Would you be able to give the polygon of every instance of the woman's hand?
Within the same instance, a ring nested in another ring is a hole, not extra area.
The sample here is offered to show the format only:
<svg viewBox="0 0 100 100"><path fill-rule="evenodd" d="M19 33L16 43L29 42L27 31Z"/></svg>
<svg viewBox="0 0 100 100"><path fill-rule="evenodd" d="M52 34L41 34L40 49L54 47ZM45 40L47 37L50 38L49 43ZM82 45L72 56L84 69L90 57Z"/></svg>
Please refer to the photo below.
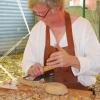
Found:
<svg viewBox="0 0 100 100"><path fill-rule="evenodd" d="M29 68L28 72L28 76L29 75L33 77L39 76L39 75L43 74L43 69L41 65L37 63L33 65Z"/></svg>
<svg viewBox="0 0 100 100"><path fill-rule="evenodd" d="M51 54L50 56L51 57L47 59L47 64L46 62L47 66L51 66L56 68L57 67L66 67L73 66L77 68L79 68L80 64L77 58L76 57L71 55L62 48L61 49L58 45L57 47L58 51Z"/></svg>

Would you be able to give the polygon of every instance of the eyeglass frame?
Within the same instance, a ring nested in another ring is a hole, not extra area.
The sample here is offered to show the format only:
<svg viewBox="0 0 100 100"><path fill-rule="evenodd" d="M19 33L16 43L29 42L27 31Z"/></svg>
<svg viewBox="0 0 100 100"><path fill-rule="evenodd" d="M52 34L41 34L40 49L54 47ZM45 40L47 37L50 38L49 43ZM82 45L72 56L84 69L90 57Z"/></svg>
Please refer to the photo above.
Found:
<svg viewBox="0 0 100 100"><path fill-rule="evenodd" d="M37 15L36 16L45 18L51 9L51 8L47 6L48 8L48 9L44 15L43 16L38 14L38 13L33 10L33 14Z"/></svg>

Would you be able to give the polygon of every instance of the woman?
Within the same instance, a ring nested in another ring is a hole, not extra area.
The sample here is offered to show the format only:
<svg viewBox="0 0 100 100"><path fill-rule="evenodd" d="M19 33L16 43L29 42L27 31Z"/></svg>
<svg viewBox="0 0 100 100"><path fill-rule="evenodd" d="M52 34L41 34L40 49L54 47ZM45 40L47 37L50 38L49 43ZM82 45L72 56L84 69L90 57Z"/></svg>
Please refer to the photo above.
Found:
<svg viewBox="0 0 100 100"><path fill-rule="evenodd" d="M42 74L43 72L43 67L41 66L50 66L55 68L53 72L54 74L54 81L60 82L65 84L70 88L74 88L85 89L85 87L91 85L95 83L95 75L100 72L100 61L99 63L100 55L100 47L93 29L92 28L89 22L85 19L81 17L77 18L70 17L70 15L66 12L65 12L63 7L64 1L62 0L29 0L29 6L35 15L37 15L40 20L33 28L30 35L28 42L26 46L23 58L23 69L25 73L33 77L35 77Z"/></svg>

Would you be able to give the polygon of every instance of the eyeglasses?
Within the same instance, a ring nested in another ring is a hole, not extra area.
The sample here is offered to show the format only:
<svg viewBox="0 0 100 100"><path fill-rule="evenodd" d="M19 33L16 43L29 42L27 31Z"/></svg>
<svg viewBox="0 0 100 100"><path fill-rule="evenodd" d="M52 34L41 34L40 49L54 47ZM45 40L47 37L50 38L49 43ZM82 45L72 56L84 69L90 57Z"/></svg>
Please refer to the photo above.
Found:
<svg viewBox="0 0 100 100"><path fill-rule="evenodd" d="M44 11L39 12L33 11L33 13L37 16L45 18L48 13L49 12L51 8L49 7L48 7L44 9L46 10ZM40 9L42 9L41 7Z"/></svg>

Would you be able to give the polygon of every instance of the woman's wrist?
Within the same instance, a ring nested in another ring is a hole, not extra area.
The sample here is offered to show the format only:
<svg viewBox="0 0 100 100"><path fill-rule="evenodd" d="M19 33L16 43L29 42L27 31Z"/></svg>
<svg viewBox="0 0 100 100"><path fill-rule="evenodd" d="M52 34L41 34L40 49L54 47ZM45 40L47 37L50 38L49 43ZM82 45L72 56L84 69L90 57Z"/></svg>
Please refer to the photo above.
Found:
<svg viewBox="0 0 100 100"><path fill-rule="evenodd" d="M72 65L70 66L72 66L79 69L80 67L80 63L77 57L76 56L72 56Z"/></svg>

